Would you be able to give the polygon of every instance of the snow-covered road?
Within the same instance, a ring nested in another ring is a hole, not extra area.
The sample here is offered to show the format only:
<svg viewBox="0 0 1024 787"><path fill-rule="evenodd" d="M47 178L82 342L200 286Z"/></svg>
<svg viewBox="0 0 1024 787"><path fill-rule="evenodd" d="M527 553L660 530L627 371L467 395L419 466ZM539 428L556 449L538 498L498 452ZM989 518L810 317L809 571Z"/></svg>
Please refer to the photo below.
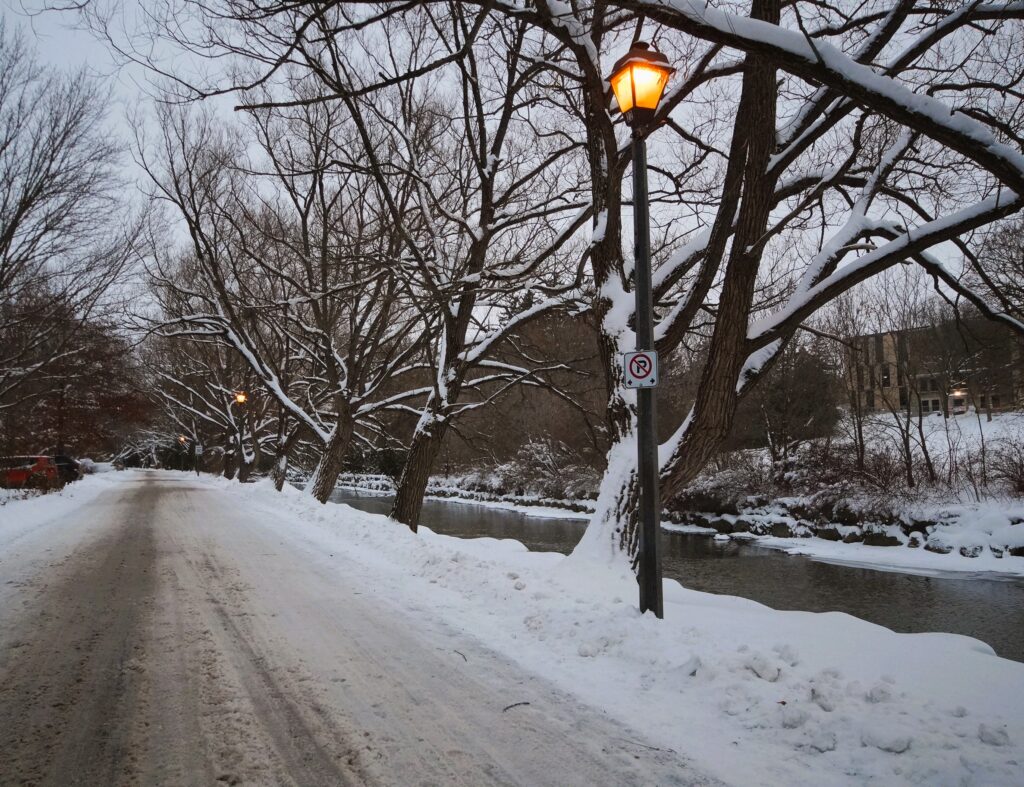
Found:
<svg viewBox="0 0 1024 787"><path fill-rule="evenodd" d="M511 662L426 610L390 600L342 555L320 554L315 545L275 525L257 504L180 473L118 473L46 508L29 502L0 509L0 617L0 783L50 784L509 784L540 785L715 784L684 759Z"/></svg>

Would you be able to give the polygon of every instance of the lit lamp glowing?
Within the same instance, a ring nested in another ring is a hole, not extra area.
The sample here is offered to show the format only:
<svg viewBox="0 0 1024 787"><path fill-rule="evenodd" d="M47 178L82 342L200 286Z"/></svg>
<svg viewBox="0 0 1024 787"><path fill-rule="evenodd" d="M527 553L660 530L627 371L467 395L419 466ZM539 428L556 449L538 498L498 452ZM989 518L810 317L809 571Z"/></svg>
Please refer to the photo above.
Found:
<svg viewBox="0 0 1024 787"><path fill-rule="evenodd" d="M179 436L178 441L183 445L185 445L188 439L184 436Z"/></svg>
<svg viewBox="0 0 1024 787"><path fill-rule="evenodd" d="M636 322L636 350L655 357L650 259L649 219L645 131L653 119L669 78L674 72L666 57L643 42L636 42L625 56L616 62L608 80L626 122L632 128L634 245L634 281ZM642 613L650 610L659 618L663 617L662 573L660 555L660 471L656 427L655 377L647 385L637 385L637 426L639 501L639 553L638 558L639 608Z"/></svg>
<svg viewBox="0 0 1024 787"><path fill-rule="evenodd" d="M669 78L676 70L669 65L666 55L651 49L646 42L636 42L625 56L616 62L609 80L619 108L629 125L635 128L646 124L653 118Z"/></svg>
<svg viewBox="0 0 1024 787"><path fill-rule="evenodd" d="M236 403L241 404L246 404L248 397L246 393L242 391L235 393L234 398Z"/></svg>

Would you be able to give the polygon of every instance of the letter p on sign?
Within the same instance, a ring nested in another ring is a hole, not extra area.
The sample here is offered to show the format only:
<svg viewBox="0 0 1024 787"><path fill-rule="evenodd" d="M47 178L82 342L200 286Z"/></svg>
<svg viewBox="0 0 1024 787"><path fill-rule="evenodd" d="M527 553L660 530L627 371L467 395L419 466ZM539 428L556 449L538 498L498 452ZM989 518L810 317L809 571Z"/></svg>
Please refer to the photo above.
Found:
<svg viewBox="0 0 1024 787"><path fill-rule="evenodd" d="M653 350L623 354L624 365L623 370L625 386L629 388L648 388L657 386L658 374L658 364L657 353Z"/></svg>

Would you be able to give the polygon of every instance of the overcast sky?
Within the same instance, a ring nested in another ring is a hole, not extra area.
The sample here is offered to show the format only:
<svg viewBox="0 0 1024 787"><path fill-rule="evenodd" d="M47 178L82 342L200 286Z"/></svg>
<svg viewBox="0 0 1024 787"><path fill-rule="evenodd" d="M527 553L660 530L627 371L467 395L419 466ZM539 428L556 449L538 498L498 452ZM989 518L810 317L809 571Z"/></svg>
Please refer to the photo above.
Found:
<svg viewBox="0 0 1024 787"><path fill-rule="evenodd" d="M116 76L114 63L105 46L86 31L74 29L75 16L67 13L48 12L32 14L30 10L41 5L37 0L0 0L5 20L9 26L19 28L33 40L41 60L59 67L74 68L86 66L97 73L112 77Z"/></svg>

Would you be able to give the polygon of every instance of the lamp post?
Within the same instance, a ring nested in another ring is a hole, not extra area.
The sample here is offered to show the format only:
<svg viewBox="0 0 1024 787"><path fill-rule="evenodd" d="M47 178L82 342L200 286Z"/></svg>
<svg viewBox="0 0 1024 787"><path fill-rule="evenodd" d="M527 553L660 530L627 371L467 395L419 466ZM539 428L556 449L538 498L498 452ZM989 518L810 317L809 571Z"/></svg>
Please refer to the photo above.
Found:
<svg viewBox="0 0 1024 787"><path fill-rule="evenodd" d="M636 322L636 348L637 352L654 350L649 228L646 150L644 133L653 119L668 79L674 71L664 55L654 50L646 42L635 42L628 53L615 63L609 80L620 110L632 131L634 224L634 279ZM640 539L639 572L639 604L641 612L653 611L657 618L663 618L662 575L660 556L660 514L658 445L656 429L656 404L653 387L656 379L652 377L651 387L637 387L637 418Z"/></svg>
<svg viewBox="0 0 1024 787"><path fill-rule="evenodd" d="M179 435L178 440L179 444L181 445L182 449L187 451L189 448L189 442L188 438L184 435ZM180 469L188 469L184 467Z"/></svg>

